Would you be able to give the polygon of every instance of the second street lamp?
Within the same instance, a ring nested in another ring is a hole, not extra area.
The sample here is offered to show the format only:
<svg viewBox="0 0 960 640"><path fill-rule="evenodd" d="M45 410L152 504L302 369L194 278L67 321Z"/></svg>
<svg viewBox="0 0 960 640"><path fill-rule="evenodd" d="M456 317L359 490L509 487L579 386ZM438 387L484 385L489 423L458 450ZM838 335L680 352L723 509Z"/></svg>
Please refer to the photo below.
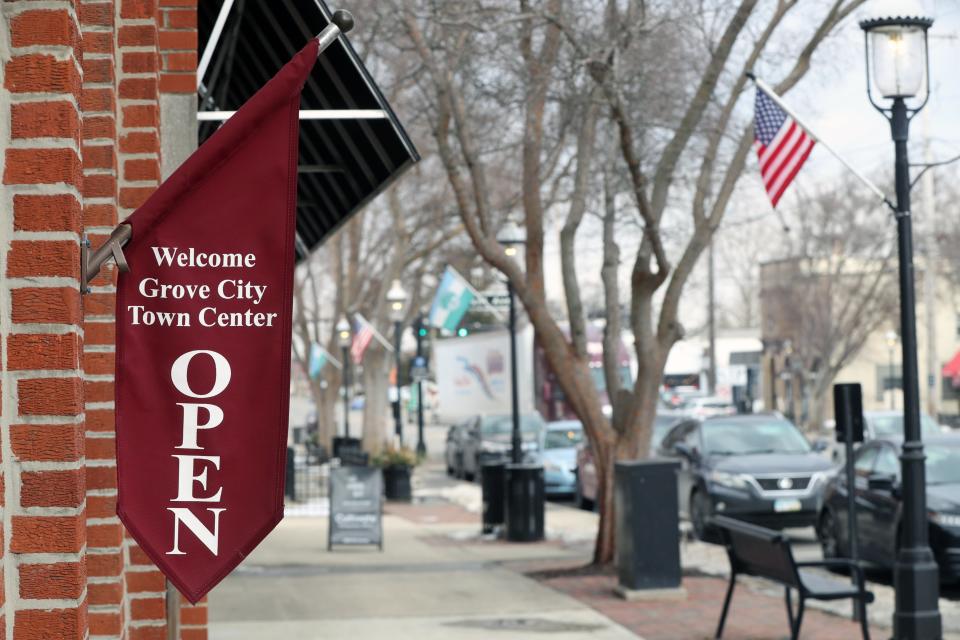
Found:
<svg viewBox="0 0 960 640"><path fill-rule="evenodd" d="M511 393L511 415L512 419L511 442L511 461L515 464L521 463L523 457L519 410L518 374L516 336L516 310L515 295L512 283L508 276L507 283L509 302L509 329L510 351ZM514 258L526 241L525 230L511 219L503 227L497 237L498 242L504 246L506 255Z"/></svg>
<svg viewBox="0 0 960 640"><path fill-rule="evenodd" d="M899 269L902 363L902 391L904 402L904 441L901 454L903 507L900 543L894 569L895 598L894 637L898 640L934 640L942 637L942 622L938 606L939 590L938 567L930 547L926 503L925 456L921 439L910 190L910 176L907 146L910 120L922 109L929 97L929 67L927 45L927 32L934 20L925 16L919 3L907 0L886 3L891 12L862 21L860 25L864 32L867 69L867 92L872 105L889 120L895 148L896 210ZM888 104L879 105L873 94L874 87L884 101L889 100ZM910 106L906 101L916 98L922 90L925 95Z"/></svg>
<svg viewBox="0 0 960 640"><path fill-rule="evenodd" d="M349 413L350 357L350 351L352 340L350 323L345 316L341 316L336 326L338 343L341 349L343 366L342 375L343 416L344 432L344 437L350 438Z"/></svg>
<svg viewBox="0 0 960 640"><path fill-rule="evenodd" d="M425 360L423 353L423 340L428 333L422 313L416 320L416 357L411 377L416 385L417 395L417 441L416 450L419 458L425 458L427 451L424 438L424 388L423 381L426 376Z"/></svg>
<svg viewBox="0 0 960 640"><path fill-rule="evenodd" d="M394 324L395 385L395 397L393 405L393 410L395 425L395 432L401 447L403 440L401 410L400 374L402 324L405 316L408 294L403 288L399 280L395 278L387 295L387 301L390 306L390 317Z"/></svg>
<svg viewBox="0 0 960 640"><path fill-rule="evenodd" d="M894 351L899 339L897 333L891 330L885 334L885 338L888 348L888 368L887 383L890 394L890 398L889 402L891 410L895 409L895 386L894 357Z"/></svg>

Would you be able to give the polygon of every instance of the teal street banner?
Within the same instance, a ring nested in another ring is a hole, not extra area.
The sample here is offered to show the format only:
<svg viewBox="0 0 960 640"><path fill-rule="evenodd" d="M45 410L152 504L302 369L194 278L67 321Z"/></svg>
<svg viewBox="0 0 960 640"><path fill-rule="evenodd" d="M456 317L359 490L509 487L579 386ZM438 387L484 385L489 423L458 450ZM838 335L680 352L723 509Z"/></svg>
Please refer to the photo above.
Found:
<svg viewBox="0 0 960 640"><path fill-rule="evenodd" d="M309 375L311 379L316 379L320 374L327 361L327 353L318 343L312 343L310 350L308 367L309 371Z"/></svg>
<svg viewBox="0 0 960 640"><path fill-rule="evenodd" d="M469 308L474 298L473 291L456 270L448 266L445 272L432 304L429 316L429 324L451 332L455 331Z"/></svg>

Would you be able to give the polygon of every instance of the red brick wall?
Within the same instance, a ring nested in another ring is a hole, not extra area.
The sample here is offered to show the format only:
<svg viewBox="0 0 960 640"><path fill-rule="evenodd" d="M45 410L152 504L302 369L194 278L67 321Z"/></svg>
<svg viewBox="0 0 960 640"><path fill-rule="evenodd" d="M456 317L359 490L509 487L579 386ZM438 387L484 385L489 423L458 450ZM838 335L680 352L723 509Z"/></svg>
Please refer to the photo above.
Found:
<svg viewBox="0 0 960 640"><path fill-rule="evenodd" d="M96 245L158 186L160 173L159 91L192 93L196 60L196 0L137 0L6 0L7 32L1 35L0 143L4 165L0 190L0 375L0 638L92 638L167 639L166 581L124 531L115 514L116 490L113 389L115 318L115 274L111 265L92 284L92 293L80 298L79 247L84 231ZM206 639L206 606L179 606L184 640Z"/></svg>
<svg viewBox="0 0 960 640"><path fill-rule="evenodd" d="M162 58L160 85L161 91L165 93L181 93L192 94L196 92L197 44L197 0L159 0L161 12L159 41Z"/></svg>
<svg viewBox="0 0 960 640"><path fill-rule="evenodd" d="M4 166L0 202L0 267L4 275L0 289L2 368L0 414L0 503L2 510L2 588L0 592L0 637L27 637L41 628L60 638L84 638L87 628L86 552L83 426L84 414L81 369L83 341L78 290L82 176L80 99L82 70L77 7L74 2L37 3L18 1L4 3L9 31L4 43L3 90L0 111Z"/></svg>

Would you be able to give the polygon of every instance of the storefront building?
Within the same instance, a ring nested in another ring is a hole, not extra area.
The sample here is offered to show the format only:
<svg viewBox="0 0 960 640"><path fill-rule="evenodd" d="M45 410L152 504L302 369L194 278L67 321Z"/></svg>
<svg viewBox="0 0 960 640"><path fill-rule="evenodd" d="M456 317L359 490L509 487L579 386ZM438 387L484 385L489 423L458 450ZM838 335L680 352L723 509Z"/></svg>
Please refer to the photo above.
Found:
<svg viewBox="0 0 960 640"><path fill-rule="evenodd" d="M93 281L90 293L81 296L80 247L86 233L96 247L114 227L142 203L196 145L197 0L9 0L3 3L4 22L0 29L2 93L0 100L0 142L3 146L3 179L0 188L0 325L2 357L0 380L0 577L0 638L127 638L131 640L206 639L206 603L188 606L127 534L117 518L113 388L115 271L112 263Z"/></svg>

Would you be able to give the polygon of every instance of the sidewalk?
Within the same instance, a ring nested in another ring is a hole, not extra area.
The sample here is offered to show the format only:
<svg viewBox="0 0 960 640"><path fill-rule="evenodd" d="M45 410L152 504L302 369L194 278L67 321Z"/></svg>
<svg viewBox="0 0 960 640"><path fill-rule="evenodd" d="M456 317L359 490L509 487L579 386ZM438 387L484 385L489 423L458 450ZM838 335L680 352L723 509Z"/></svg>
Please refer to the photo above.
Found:
<svg viewBox="0 0 960 640"><path fill-rule="evenodd" d="M384 519L385 547L382 553L373 548L341 548L326 552L326 517L287 517L253 554L209 596L210 640L260 640L264 638L343 640L499 638L506 640L535 638L541 632L558 639L625 640L638 637L587 605L505 566L511 562L581 563L581 553L556 543L520 545L458 541L479 531L479 518L457 505L430 499L415 505L388 505Z"/></svg>
<svg viewBox="0 0 960 640"><path fill-rule="evenodd" d="M421 468L417 475L417 503L387 505L384 518L385 548L341 548L326 552L326 517L288 517L240 567L209 595L210 640L250 640L270 637L332 640L533 639L545 634L552 638L598 640L699 640L711 637L722 603L726 581L711 576L686 576L686 598L627 603L613 595L614 576L565 572L588 562L597 516L560 505L547 506L548 541L535 544L510 544L479 536L479 492L476 485L448 480L437 468ZM781 592L770 593L745 583L737 588L725 637L735 640L771 640L783 637L787 628ZM849 619L809 609L804 623L805 637L832 640L858 637L857 628Z"/></svg>

